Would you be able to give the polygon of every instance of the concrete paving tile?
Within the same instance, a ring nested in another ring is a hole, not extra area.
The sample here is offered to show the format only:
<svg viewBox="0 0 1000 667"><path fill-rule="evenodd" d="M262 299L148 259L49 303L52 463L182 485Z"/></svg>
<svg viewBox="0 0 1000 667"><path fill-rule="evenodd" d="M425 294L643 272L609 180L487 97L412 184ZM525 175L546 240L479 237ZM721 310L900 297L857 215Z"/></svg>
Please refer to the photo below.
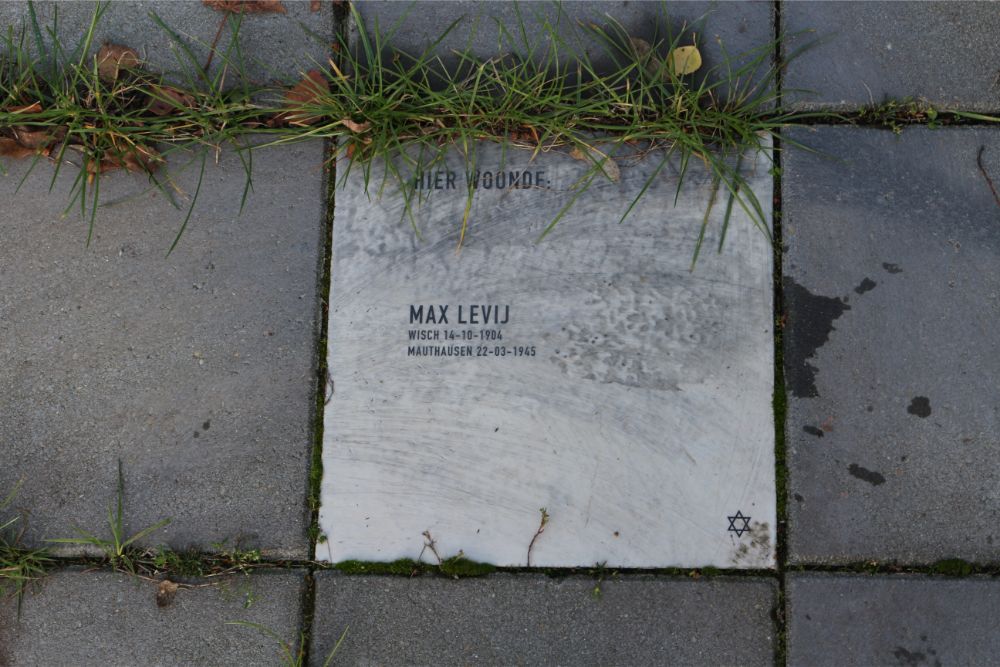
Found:
<svg viewBox="0 0 1000 667"><path fill-rule="evenodd" d="M1000 111L1000 88L997 65L1000 60L1000 13L993 2L935 2L887 1L843 2L811 1L782 3L782 30L788 37L783 50L787 55L812 42L816 45L789 61L783 83L786 101L798 107L844 109L906 97L923 98L935 106L982 111Z"/></svg>
<svg viewBox="0 0 1000 667"><path fill-rule="evenodd" d="M298 642L304 575L302 571L271 571L230 577L212 586L179 589L171 596L157 596L157 585L120 573L72 568L48 575L33 592L26 595L19 616L14 598L0 600L0 666L15 667L72 665L78 667L201 665L280 665L280 648L277 641L252 628L226 624L239 621L256 623L271 629L285 641Z"/></svg>
<svg viewBox="0 0 1000 667"><path fill-rule="evenodd" d="M995 622L1000 615L1000 581L991 577L952 579L919 575L870 576L801 573L789 575L786 589L788 626L788 646L787 663L790 667L869 667L881 665L993 665L1000 650L1000 635Z"/></svg>
<svg viewBox="0 0 1000 667"><path fill-rule="evenodd" d="M888 131L842 127L794 131L790 136L820 151L785 153L783 191L785 307L784 361L789 400L787 439L790 472L789 555L794 562L846 562L871 559L924 563L954 557L981 562L997 562L1000 550L996 518L1000 510L1000 462L994 453L1000 438L1000 398L995 380L1000 374L996 332L1000 326L1000 209L976 161L983 146L982 165L996 180L1000 174L1000 130L993 128L907 129L899 137Z"/></svg>
<svg viewBox="0 0 1000 667"><path fill-rule="evenodd" d="M223 15L199 1L187 0L166 2L146 1L119 1L108 3L94 33L93 42L95 50L106 41L132 47L151 69L186 80L182 73L190 70L191 64L183 50L151 16L154 12L169 27L180 35L198 63L205 64ZM243 57L241 62L250 80L258 84L296 80L301 72L327 60L334 27L332 2L321 2L319 11L313 12L308 1L284 0L285 13L246 14L240 23L239 42ZM86 32L94 12L95 2L60 2L43 1L34 3L40 28L47 36L46 29L56 25L56 32L65 48L73 49ZM29 44L33 35L27 1L0 2L0 25L11 26L16 36L24 32ZM222 31L209 71L214 75L225 65L229 66L228 81L235 82L236 56L234 50L233 63L226 63L223 57L230 45L231 31L227 28Z"/></svg>
<svg viewBox="0 0 1000 667"><path fill-rule="evenodd" d="M549 578L543 575L500 575L456 581L438 577L351 576L328 572L317 575L317 602L311 657L319 665L349 625L335 664L452 665L534 664L557 665L773 665L775 636L772 615L776 597L776 583L770 579L724 577L698 580L640 575L613 577L600 583L600 592L595 594L596 579L588 577Z"/></svg>
<svg viewBox="0 0 1000 667"><path fill-rule="evenodd" d="M240 215L245 176L238 156L223 150L218 165L209 164L190 224L173 255L166 256L196 185L200 161L192 155L176 154L168 166L182 209L172 208L159 191L132 175L117 172L102 178L102 201L91 247L85 247L87 226L76 210L63 217L76 169L66 166L49 193L52 166L41 162L17 189L31 161L4 162L8 175L0 177L3 237L0 250L0 436L4 452L0 483L3 494L23 481L16 505L27 513L30 541L74 535L74 527L104 533L108 506L114 501L119 458L126 478L126 527L133 532L169 516L174 522L147 541L210 549L213 541L242 539L276 557L308 557L306 493L313 431L319 267L324 221L323 145L313 142L256 153L252 193Z"/></svg>

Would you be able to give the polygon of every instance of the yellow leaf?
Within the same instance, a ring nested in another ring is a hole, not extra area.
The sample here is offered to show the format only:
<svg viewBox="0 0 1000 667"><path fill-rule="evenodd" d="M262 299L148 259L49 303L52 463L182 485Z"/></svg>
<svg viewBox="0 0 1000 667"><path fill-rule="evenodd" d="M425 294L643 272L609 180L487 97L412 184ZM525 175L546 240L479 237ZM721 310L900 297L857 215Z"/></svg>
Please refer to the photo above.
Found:
<svg viewBox="0 0 1000 667"><path fill-rule="evenodd" d="M668 57L669 66L672 73L679 76L693 73L699 69L702 63L702 58L700 53L695 45L677 47L672 50Z"/></svg>

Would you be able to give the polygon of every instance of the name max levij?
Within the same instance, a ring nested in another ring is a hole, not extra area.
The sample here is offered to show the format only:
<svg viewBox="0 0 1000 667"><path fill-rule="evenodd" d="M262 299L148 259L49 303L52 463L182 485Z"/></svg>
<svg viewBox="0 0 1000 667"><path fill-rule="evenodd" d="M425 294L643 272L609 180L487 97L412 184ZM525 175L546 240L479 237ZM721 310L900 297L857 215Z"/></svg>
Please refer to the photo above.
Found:
<svg viewBox="0 0 1000 667"><path fill-rule="evenodd" d="M507 324L510 316L510 305L484 305L475 304L467 306L457 305L457 324ZM409 305L409 324L449 324L448 305L431 305Z"/></svg>

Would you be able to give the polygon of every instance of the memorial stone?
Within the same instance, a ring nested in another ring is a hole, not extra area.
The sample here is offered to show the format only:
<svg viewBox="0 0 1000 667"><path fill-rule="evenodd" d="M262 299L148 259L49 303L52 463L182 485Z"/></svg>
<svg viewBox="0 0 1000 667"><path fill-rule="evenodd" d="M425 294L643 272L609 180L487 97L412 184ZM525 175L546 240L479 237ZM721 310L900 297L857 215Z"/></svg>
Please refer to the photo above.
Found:
<svg viewBox="0 0 1000 667"><path fill-rule="evenodd" d="M334 218L329 335L330 386L325 422L320 558L382 560L456 555L508 566L669 566L772 567L774 560L772 254L768 236L735 204L722 252L716 252L727 202L724 187L712 206L711 176L693 165L679 188L677 164L663 168L622 224L618 221L661 162L655 157L620 156L621 181L600 178L579 197L574 186L589 167L563 154L532 156L490 144L481 146L471 173L457 153L414 177L411 203L393 183L368 182L356 164L338 185ZM745 157L745 178L768 212L772 180L766 155ZM692 270L692 254L708 208L708 225L701 257ZM470 181L473 194L467 232L459 246ZM542 233L570 201L574 205L543 240Z"/></svg>

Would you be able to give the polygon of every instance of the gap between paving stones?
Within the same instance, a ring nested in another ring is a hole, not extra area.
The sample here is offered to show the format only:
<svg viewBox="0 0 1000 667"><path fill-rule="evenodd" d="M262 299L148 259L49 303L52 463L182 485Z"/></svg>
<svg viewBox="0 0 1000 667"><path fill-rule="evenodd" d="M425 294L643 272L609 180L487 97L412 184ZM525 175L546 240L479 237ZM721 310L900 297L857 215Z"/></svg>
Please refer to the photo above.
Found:
<svg viewBox="0 0 1000 667"><path fill-rule="evenodd" d="M774 139L774 158L772 216L773 290L774 323L773 327L774 357L773 409L775 436L776 547L775 574L777 581L777 595L774 621L776 634L775 643L775 666L782 667L787 664L788 625L786 595L787 529L788 475L785 438L787 400L784 378L783 344L784 304L782 285L782 264L781 257L783 245L782 222L782 139L780 131ZM774 57L776 71L777 105L781 108L783 100L783 79L785 71L784 50L784 39L780 39ZM773 2L774 36L782 36L782 4L780 0Z"/></svg>
<svg viewBox="0 0 1000 667"><path fill-rule="evenodd" d="M314 428L310 470L308 482L308 504L311 512L309 530L309 554L315 560L317 544L321 537L319 525L320 494L323 472L323 444L325 407L335 388L329 372L327 359L329 319L329 303L334 219L337 177L336 141L327 139L326 152L326 186L322 250L317 271L319 277L318 330L315 352L317 360L316 399L314 406ZM299 649L303 665L310 665L310 654L315 623L316 595L315 565L309 565L306 570L300 617L300 631L301 645ZM331 27L335 43L340 43L343 48L350 48L348 23L349 9L346 3L337 3L334 7ZM343 55L335 50L329 55L332 63L343 64Z"/></svg>

